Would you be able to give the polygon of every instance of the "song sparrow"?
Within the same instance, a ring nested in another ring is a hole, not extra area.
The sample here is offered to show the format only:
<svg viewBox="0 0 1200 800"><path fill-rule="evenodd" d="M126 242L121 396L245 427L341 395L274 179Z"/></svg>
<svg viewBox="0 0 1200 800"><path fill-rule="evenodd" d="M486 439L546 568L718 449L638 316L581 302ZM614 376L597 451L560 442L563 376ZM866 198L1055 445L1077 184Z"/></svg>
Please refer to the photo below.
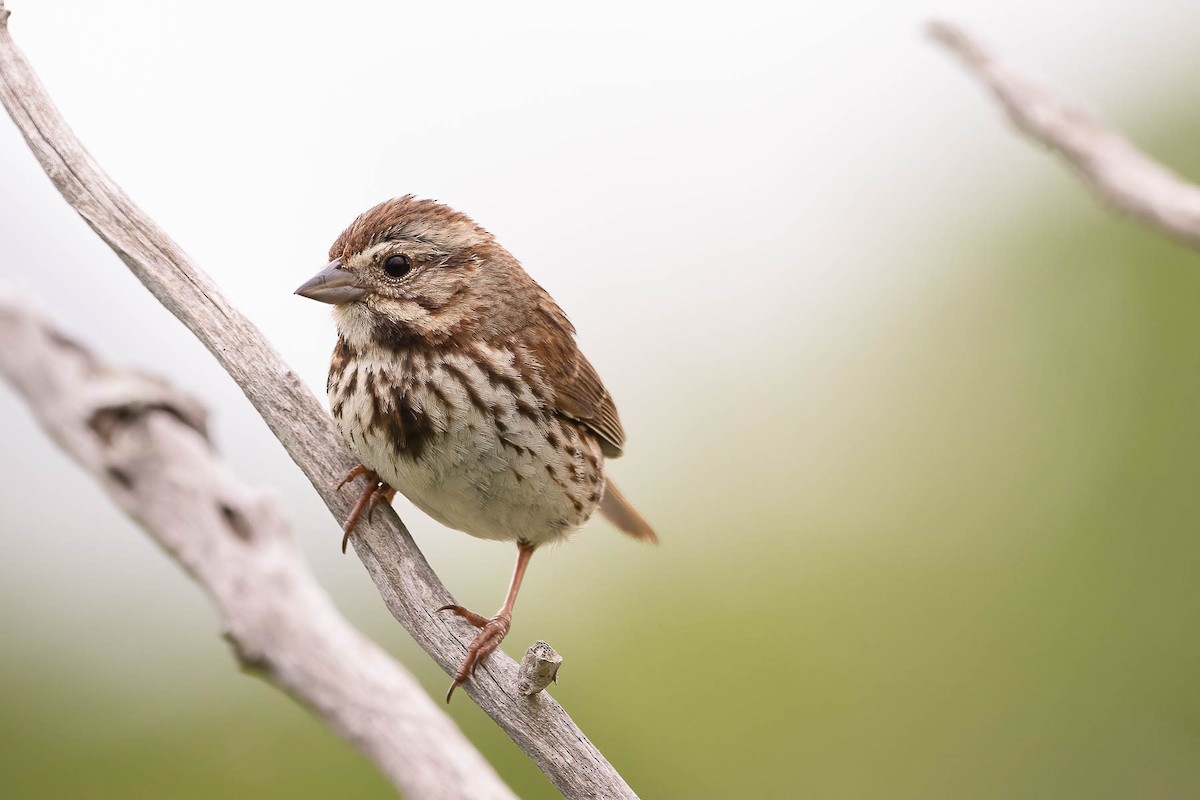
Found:
<svg viewBox="0 0 1200 800"><path fill-rule="evenodd" d="M327 385L336 427L363 466L348 474L343 484L365 474L369 483L346 521L343 548L361 514L400 491L422 510L444 524L480 538L517 542L518 558L504 604L489 620L458 605L444 607L480 628L447 694L447 700L508 633L514 603L531 555L538 546L567 538L598 508L624 532L643 541L658 541L652 529L606 477L604 459L620 456L625 437L611 397L573 339L574 328L558 305L488 233L465 215L446 206L409 195L381 203L358 217L333 243L328 266L297 290L297 294L334 305L338 334Z"/></svg>

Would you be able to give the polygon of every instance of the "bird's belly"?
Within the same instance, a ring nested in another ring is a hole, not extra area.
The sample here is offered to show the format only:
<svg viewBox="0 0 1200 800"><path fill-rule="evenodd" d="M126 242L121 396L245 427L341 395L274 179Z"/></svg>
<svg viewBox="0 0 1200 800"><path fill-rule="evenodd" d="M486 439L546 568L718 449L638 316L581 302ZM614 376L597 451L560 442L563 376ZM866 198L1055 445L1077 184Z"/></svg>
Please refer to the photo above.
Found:
<svg viewBox="0 0 1200 800"><path fill-rule="evenodd" d="M475 391L454 392L452 380L442 384L436 392L427 389L429 383L410 385L380 402L360 401L333 405L339 430L361 461L430 516L448 526L480 538L511 541L522 540L538 545L565 538L586 521L598 504L604 485L602 456L598 444L574 425L551 414L519 412L515 404L488 395L481 372ZM454 370L459 380L471 380L477 367L468 364ZM378 421L389 416L401 421L392 425Z"/></svg>

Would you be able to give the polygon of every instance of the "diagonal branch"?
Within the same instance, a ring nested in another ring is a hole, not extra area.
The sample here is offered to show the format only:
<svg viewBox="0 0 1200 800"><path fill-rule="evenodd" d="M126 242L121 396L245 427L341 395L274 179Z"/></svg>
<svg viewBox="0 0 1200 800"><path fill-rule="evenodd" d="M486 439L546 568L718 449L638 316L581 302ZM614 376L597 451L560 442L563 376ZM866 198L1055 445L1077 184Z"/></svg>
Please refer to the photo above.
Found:
<svg viewBox="0 0 1200 800"><path fill-rule="evenodd" d="M928 28L929 34L959 57L963 64L990 88L1018 129L1060 154L1100 198L1114 208L1200 249L1200 189L1144 154L1119 134L1108 129L994 56L968 32L948 22L932 22Z"/></svg>
<svg viewBox="0 0 1200 800"><path fill-rule="evenodd" d="M345 620L316 581L292 539L278 501L243 485L214 451L206 435L206 413L197 402L158 379L107 365L42 319L26 299L0 290L0 374L22 395L44 429L86 471L98 480L113 501L148 532L210 595L239 660L303 703L370 759L406 796L447 800L509 799L514 797L485 760L408 672Z"/></svg>
<svg viewBox="0 0 1200 800"><path fill-rule="evenodd" d="M339 521L349 512L349 500L333 488L353 463L335 434L330 417L256 327L225 299L218 288L178 245L101 170L69 128L10 35L4 5L0 0L0 100L60 193L167 309L192 331L233 378ZM633 791L557 703L545 692L526 698L516 692L517 666L512 659L497 651L464 689L567 797L634 797ZM354 538L355 548L392 614L444 671L450 675L460 662L476 630L454 617L430 613L453 600L392 510L382 508L372 522L359 523Z"/></svg>

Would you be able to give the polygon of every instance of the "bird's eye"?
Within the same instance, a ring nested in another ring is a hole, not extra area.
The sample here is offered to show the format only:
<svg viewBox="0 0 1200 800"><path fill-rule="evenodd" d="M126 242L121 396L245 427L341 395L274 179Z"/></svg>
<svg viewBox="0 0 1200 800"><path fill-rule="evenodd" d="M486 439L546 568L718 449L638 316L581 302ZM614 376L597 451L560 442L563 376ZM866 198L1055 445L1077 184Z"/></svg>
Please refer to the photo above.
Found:
<svg viewBox="0 0 1200 800"><path fill-rule="evenodd" d="M403 254L393 254L386 259L384 263L384 269L388 275L398 278L407 274L411 269L411 263L408 257Z"/></svg>

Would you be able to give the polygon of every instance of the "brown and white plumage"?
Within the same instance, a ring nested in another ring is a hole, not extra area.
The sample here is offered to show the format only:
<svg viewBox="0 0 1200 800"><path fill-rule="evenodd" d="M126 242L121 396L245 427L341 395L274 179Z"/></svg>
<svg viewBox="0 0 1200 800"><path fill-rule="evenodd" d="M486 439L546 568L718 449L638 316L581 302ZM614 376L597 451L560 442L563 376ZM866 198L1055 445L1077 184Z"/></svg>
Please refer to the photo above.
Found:
<svg viewBox="0 0 1200 800"><path fill-rule="evenodd" d="M373 291L360 301L336 306L339 336L328 384L332 409L344 438L366 466L442 523L481 538L528 541L537 545L560 538L579 528L599 504L606 484L602 458L620 456L625 437L613 400L574 341L574 328L557 304L483 228L449 207L408 196L380 204L360 216L334 243L329 257ZM409 257L413 271L392 281L376 265L397 252ZM653 539L648 525L630 525L636 514L620 517L628 534ZM609 505L624 505L617 492Z"/></svg>
<svg viewBox="0 0 1200 800"><path fill-rule="evenodd" d="M437 520L476 537L519 542L522 558L501 618L507 616L529 553L537 546L569 537L599 507L622 531L642 540L657 541L651 528L606 477L604 461L621 454L626 439L613 400L574 340L574 328L558 305L486 231L464 215L438 203L407 196L383 202L358 217L331 246L329 266L298 292L334 304L339 335L328 380L331 408L340 433L365 467ZM503 637L492 628L491 639L478 647L474 664Z"/></svg>

